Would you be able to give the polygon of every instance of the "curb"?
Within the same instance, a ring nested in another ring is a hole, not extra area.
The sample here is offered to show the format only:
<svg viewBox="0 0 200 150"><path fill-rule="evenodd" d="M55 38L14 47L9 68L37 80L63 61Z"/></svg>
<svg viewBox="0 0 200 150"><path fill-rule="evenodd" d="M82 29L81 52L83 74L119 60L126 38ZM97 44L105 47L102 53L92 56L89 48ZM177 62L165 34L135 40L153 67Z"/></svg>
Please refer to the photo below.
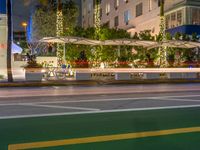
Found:
<svg viewBox="0 0 200 150"><path fill-rule="evenodd" d="M27 81L19 82L12 82L14 83L4 82L0 83L0 88L7 87L35 87L52 86L83 86L81 85L89 86L106 85L118 85L135 84L176 84L193 83L200 83L200 80L193 79L189 80L182 79L178 80L168 80L165 79L161 80L135 80L127 81L105 80L101 80L83 81L52 81L34 82L25 82Z"/></svg>

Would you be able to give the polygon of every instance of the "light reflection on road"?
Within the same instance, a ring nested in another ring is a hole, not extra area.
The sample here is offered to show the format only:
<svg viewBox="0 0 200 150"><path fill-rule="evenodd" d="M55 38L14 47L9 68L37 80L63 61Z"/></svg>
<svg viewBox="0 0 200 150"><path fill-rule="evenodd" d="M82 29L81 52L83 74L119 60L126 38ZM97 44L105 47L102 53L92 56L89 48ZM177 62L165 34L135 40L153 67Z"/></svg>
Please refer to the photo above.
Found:
<svg viewBox="0 0 200 150"><path fill-rule="evenodd" d="M113 94L118 93L116 94L131 93L157 93L161 92L190 91L196 91L200 90L200 83L195 83L197 84L165 84L137 85L114 85L94 86L71 86L61 87L57 86L47 87L29 87L21 88L23 87L15 88L0 88L0 97L21 97L32 96L30 97L39 96L46 96L67 95L85 95L90 94Z"/></svg>

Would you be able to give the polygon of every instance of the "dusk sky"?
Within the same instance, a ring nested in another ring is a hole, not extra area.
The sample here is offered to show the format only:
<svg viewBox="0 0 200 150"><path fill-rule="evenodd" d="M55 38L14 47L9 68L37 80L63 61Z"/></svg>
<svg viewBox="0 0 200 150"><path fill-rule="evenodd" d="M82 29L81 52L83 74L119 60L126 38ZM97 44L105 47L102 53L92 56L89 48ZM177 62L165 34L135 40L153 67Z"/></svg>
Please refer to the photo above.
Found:
<svg viewBox="0 0 200 150"><path fill-rule="evenodd" d="M28 4L28 0L14 0L13 3L13 17L14 23L13 21L14 30L16 31L23 30L23 26L22 28L21 23L24 21L28 21L28 19L30 15L32 9L31 9L34 5L34 3L38 0L32 0L32 4L31 6L29 2Z"/></svg>
<svg viewBox="0 0 200 150"><path fill-rule="evenodd" d="M23 30L23 26L22 28L21 23L25 21L27 22L31 13L32 9L33 10L32 8L36 5L37 1L38 0L13 0L13 23L14 31L21 31ZM80 0L76 0L76 1L80 6ZM80 20L80 19L79 17L79 22ZM80 17L82 16L78 16ZM79 9L80 11L80 8Z"/></svg>

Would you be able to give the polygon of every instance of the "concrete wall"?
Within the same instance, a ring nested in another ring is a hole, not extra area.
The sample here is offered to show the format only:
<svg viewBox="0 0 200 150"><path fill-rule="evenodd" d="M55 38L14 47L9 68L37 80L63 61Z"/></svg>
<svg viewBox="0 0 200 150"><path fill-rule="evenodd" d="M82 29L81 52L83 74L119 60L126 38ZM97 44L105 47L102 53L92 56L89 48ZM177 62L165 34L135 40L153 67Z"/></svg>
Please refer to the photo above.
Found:
<svg viewBox="0 0 200 150"><path fill-rule="evenodd" d="M6 66L7 62L6 64L7 61L7 20L6 15L4 15L0 14L0 75L4 75L6 78L7 73L7 69L6 71L7 65Z"/></svg>
<svg viewBox="0 0 200 150"><path fill-rule="evenodd" d="M93 25L93 20L94 22L93 18L94 10L93 5L94 7L93 0L82 0L82 11L81 9L82 13L82 27L86 28L94 26Z"/></svg>

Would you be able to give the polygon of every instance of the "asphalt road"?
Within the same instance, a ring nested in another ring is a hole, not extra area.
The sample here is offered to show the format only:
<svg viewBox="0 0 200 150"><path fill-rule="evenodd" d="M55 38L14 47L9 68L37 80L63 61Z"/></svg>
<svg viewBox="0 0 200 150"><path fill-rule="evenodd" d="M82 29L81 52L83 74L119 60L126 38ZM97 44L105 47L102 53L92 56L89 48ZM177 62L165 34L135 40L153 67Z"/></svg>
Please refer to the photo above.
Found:
<svg viewBox="0 0 200 150"><path fill-rule="evenodd" d="M143 150L148 149L157 150L161 149L168 150L168 149L181 150L195 149L200 146L198 141L200 136L200 101L200 84L157 84L153 85L138 85L86 86L51 87L23 88L0 88L0 150L15 150L36 148L38 150L59 150L66 149L73 150L92 149L99 150L103 149L108 150L113 149L120 150L124 149L128 150L130 149Z"/></svg>
<svg viewBox="0 0 200 150"><path fill-rule="evenodd" d="M123 86L125 85L99 86L81 86L55 87L11 88L0 88L0 119L9 118L25 117L42 116L64 115L82 113L93 113L119 111L124 111L152 109L157 109L184 107L200 107L200 84L162 84L158 85L156 84L154 85L131 85Z"/></svg>

